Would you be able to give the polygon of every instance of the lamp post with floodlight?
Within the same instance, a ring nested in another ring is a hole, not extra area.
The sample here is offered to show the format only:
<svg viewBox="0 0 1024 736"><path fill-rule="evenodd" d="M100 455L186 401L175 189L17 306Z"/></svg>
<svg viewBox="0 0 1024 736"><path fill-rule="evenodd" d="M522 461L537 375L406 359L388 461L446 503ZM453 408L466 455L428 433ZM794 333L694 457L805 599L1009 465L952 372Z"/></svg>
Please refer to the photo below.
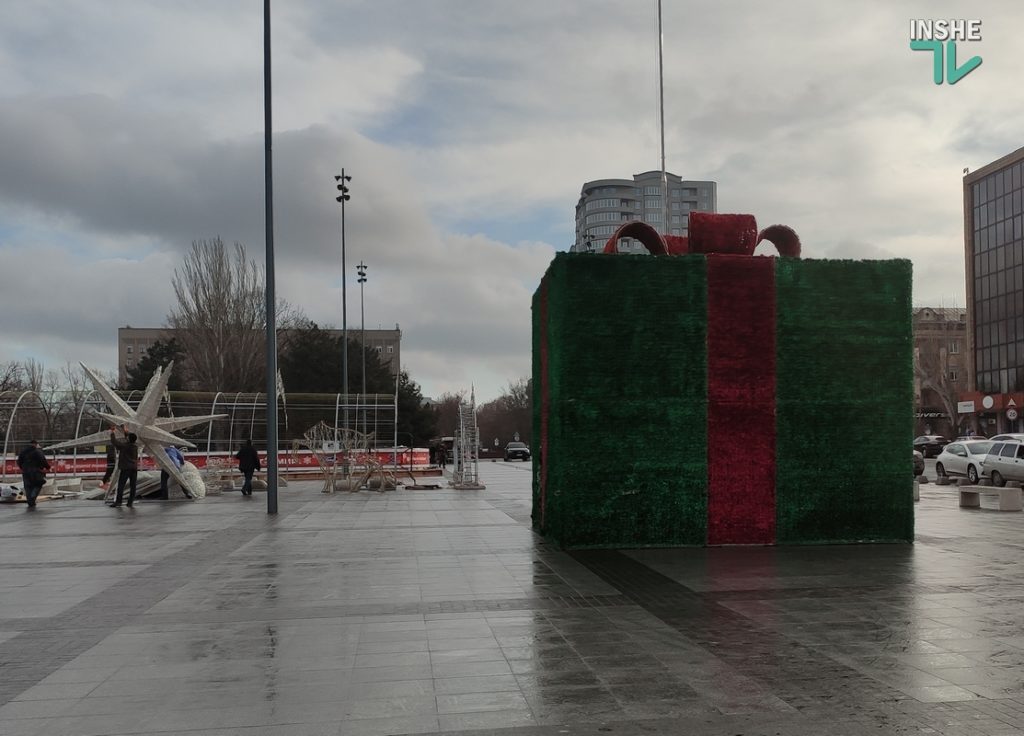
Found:
<svg viewBox="0 0 1024 736"><path fill-rule="evenodd" d="M345 203L350 200L350 196L347 182L351 181L351 176L344 174L346 169L342 168L342 173L335 176L339 193L336 199L341 205L341 253L342 295L342 389L345 406L343 425L346 435L348 427L348 347L347 324L347 286L345 222ZM348 475L348 459L346 450L343 456L343 472L346 478ZM347 448L347 437L342 438Z"/></svg>
<svg viewBox="0 0 1024 736"><path fill-rule="evenodd" d="M367 280L366 271L367 267L362 261L358 264L357 271L359 276L358 281L360 285L361 336L362 358L362 393L365 397L366 391L366 372L365 328L364 293L364 285Z"/></svg>

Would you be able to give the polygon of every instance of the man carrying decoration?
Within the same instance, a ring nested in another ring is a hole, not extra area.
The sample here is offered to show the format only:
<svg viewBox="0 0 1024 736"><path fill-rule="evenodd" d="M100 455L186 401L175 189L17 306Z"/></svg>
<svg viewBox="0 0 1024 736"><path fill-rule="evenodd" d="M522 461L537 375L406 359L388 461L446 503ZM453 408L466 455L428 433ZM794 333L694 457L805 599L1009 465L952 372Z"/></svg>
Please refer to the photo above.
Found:
<svg viewBox="0 0 1024 736"><path fill-rule="evenodd" d="M130 484L129 496L126 505L128 509L132 507L135 499L137 486L139 451L136 434L127 432L126 425L122 425L121 431L126 436L120 439L116 433L116 429L112 428L110 432L110 442L118 450L118 462L119 474L115 502L111 505L116 508L122 505L123 495L126 484Z"/></svg>

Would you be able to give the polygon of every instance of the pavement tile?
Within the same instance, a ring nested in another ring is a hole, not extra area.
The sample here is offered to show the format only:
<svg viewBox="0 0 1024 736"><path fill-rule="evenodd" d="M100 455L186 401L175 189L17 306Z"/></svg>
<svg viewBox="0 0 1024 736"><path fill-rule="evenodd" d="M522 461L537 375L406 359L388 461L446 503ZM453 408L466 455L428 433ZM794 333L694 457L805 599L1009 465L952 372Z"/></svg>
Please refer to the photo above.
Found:
<svg viewBox="0 0 1024 736"><path fill-rule="evenodd" d="M917 508L917 544L824 547L561 551L530 532L529 466L484 464L486 490L321 495L317 483L296 483L282 490L281 515L268 519L261 505L222 495L192 504L142 504L130 520L84 501L47 505L31 521L0 508L0 555L12 560L0 581L0 662L0 733L9 736L187 733L191 736L322 736L472 731L554 736L568 723L576 736L763 733L859 735L879 733L927 733L939 736L1000 736L1024 732L1024 639L1018 613L1024 600L1024 566L1003 554L1008 543L1024 534L1024 515L962 511L953 492L926 485ZM51 526L37 538L39 520ZM989 561L979 577L977 559Z"/></svg>

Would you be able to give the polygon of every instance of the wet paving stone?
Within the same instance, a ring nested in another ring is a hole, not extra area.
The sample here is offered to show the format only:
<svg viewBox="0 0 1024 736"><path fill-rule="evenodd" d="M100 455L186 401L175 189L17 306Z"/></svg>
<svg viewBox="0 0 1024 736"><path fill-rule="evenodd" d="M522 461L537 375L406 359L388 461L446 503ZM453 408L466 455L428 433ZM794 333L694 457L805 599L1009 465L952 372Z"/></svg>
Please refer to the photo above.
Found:
<svg viewBox="0 0 1024 736"><path fill-rule="evenodd" d="M828 734L927 733L942 736L999 736L1024 732L1024 637L1019 612L1024 604L1024 514L959 510L954 492L932 485L921 492L915 545L765 548L561 551L531 533L529 468L493 462L482 467L487 490L321 495L317 483L297 483L283 490L277 518L231 494L191 504L140 503L131 518L87 502L44 503L34 515L0 507L0 657L0 734L14 736L187 733L196 736L482 733L530 736L636 734Z"/></svg>

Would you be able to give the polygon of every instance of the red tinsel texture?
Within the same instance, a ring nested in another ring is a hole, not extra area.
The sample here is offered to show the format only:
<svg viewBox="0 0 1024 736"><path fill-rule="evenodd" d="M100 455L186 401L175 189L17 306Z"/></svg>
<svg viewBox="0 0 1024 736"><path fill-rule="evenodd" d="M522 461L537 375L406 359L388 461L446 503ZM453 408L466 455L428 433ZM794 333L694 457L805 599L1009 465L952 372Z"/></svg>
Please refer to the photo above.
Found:
<svg viewBox="0 0 1024 736"><path fill-rule="evenodd" d="M613 254L618 253L618 243L621 238L635 238L653 255L682 255L687 253L752 255L758 243L765 239L774 244L779 254L783 256L799 257L801 248L799 237L790 227L782 225L771 225L758 233L755 217L747 214L722 214L702 212L692 212L689 217L689 236L661 235L650 225L641 221L631 221L621 225L606 243L602 253Z"/></svg>
<svg viewBox="0 0 1024 736"><path fill-rule="evenodd" d="M708 302L708 543L712 545L735 544L772 544L775 540L775 314L774 259L723 255L707 256Z"/></svg>
<svg viewBox="0 0 1024 736"><path fill-rule="evenodd" d="M745 255L752 255L757 244L758 232L755 216L747 214L719 214L695 211L689 214L689 249L691 253L711 253Z"/></svg>

